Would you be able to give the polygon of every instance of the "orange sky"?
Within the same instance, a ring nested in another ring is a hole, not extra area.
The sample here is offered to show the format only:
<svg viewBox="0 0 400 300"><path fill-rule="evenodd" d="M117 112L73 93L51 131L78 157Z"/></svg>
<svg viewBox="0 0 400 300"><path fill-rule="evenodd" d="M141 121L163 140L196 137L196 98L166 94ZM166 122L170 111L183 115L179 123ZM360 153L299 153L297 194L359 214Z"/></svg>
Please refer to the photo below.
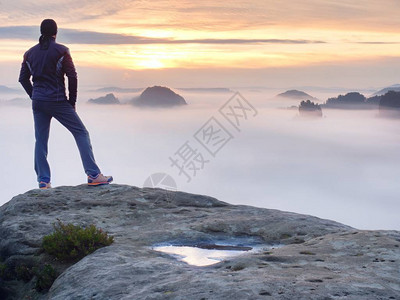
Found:
<svg viewBox="0 0 400 300"><path fill-rule="evenodd" d="M0 2L0 63L18 63L24 51L35 43L38 37L38 26L43 18L53 18L60 24L58 42L67 44L71 50L76 64L82 67L117 68L123 70L140 70L174 68L196 69L219 68L235 68L252 69L320 66L326 64L341 64L345 65L367 61L398 59L400 47L400 20L398 16L400 2L395 0L371 1L358 1L354 4L341 0L304 0L280 1L276 0L218 1L132 1L76 0L48 5L48 0L24 1ZM146 39L138 44L134 38ZM21 26L29 26L25 32Z"/></svg>

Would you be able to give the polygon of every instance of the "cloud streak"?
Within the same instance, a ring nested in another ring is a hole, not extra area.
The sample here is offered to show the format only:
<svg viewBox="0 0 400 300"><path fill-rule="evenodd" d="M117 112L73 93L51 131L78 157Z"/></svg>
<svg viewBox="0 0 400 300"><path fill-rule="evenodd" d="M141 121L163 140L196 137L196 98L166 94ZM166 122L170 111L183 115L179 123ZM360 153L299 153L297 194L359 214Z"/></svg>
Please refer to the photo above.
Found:
<svg viewBox="0 0 400 300"><path fill-rule="evenodd" d="M325 0L296 0L288 1L262 0L233 1L229 2L206 0L199 2L175 0L159 0L155 1L145 0L116 0L112 1L102 0L71 0L67 2L55 2L50 5L44 0L21 0L17 1L0 1L0 21L3 26L35 24L45 17L55 17L60 24L73 24L72 28L85 28L110 27L114 28L129 27L134 29L141 28L160 28L189 29L207 31L225 31L247 29L262 29L272 26L280 26L297 28L336 29L347 31L356 30L364 30L390 32L397 32L400 25L400 20L397 13L400 7L400 2L396 0L385 0L383 6L381 1L366 1L350 2L346 0L329 1Z"/></svg>
<svg viewBox="0 0 400 300"><path fill-rule="evenodd" d="M400 42L387 42L371 41L367 41L365 42L355 42L358 44L376 45L387 45L400 44Z"/></svg>
<svg viewBox="0 0 400 300"><path fill-rule="evenodd" d="M66 43L73 44L99 44L110 45L133 44L321 44L326 42L317 40L295 39L212 39L179 39L157 38L151 38L111 33L106 33L90 31L83 31L72 29L59 29L59 39ZM16 39L33 40L37 39L39 35L37 26L10 26L6 27L0 27L0 39Z"/></svg>

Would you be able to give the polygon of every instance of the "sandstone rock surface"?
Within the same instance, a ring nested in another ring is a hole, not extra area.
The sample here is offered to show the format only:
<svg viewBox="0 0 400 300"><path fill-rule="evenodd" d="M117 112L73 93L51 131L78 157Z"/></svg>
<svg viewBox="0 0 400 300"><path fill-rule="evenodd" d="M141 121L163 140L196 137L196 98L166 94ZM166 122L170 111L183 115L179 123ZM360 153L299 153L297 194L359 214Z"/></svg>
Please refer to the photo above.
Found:
<svg viewBox="0 0 400 300"><path fill-rule="evenodd" d="M96 188L84 186L60 187L49 190L33 190L15 197L0 208L0 258L3 263L11 265L18 261L28 262L45 256L39 250L42 237L52 231L52 224L58 219L64 222L84 225L94 224L115 237L113 245L98 250L73 265L60 266L61 273L47 294L39 294L32 289L32 282L0 282L3 297L13 299L202 299L400 299L400 233L396 231L362 231L331 221L305 215L255 207L231 205L207 196L114 184ZM281 243L282 247L246 254L206 267L191 266L171 256L152 250L153 245L163 243L187 245L201 241L212 242L221 239L234 239L236 236L253 238L266 245Z"/></svg>

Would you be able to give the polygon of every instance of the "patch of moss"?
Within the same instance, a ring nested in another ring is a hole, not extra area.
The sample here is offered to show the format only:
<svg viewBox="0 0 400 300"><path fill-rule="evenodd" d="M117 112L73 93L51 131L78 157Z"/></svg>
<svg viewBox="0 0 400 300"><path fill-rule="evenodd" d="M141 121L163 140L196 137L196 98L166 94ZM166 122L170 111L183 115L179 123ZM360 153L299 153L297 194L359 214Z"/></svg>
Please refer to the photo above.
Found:
<svg viewBox="0 0 400 300"><path fill-rule="evenodd" d="M54 256L59 260L65 262L72 261L76 261L92 253L98 249L109 245L113 243L113 237L92 225L85 228L71 224L65 224L58 220L58 223L54 224L54 232L51 234L44 237L42 243L42 248L46 253Z"/></svg>
<svg viewBox="0 0 400 300"><path fill-rule="evenodd" d="M35 276L33 268L29 267L25 265L19 265L15 267L15 271L16 277L18 280L23 280L24 282L28 282Z"/></svg>
<svg viewBox="0 0 400 300"><path fill-rule="evenodd" d="M233 265L231 268L232 271L239 271L245 269L246 266L244 264L240 263Z"/></svg>
<svg viewBox="0 0 400 300"><path fill-rule="evenodd" d="M301 238L297 238L297 237L290 243L295 244L301 244L305 242L305 240Z"/></svg>
<svg viewBox="0 0 400 300"><path fill-rule="evenodd" d="M5 279L5 277L7 270L7 265L3 263L0 263L0 279Z"/></svg>
<svg viewBox="0 0 400 300"><path fill-rule="evenodd" d="M292 237L292 235L288 233L282 233L280 237L280 239L287 239Z"/></svg>
<svg viewBox="0 0 400 300"><path fill-rule="evenodd" d="M43 268L35 270L36 275L37 279L35 287L37 291L41 292L45 292L49 290L55 280L58 276L58 275L55 269L49 264L44 264Z"/></svg>
<svg viewBox="0 0 400 300"><path fill-rule="evenodd" d="M301 251L298 253L305 255L317 255L313 252L309 251Z"/></svg>

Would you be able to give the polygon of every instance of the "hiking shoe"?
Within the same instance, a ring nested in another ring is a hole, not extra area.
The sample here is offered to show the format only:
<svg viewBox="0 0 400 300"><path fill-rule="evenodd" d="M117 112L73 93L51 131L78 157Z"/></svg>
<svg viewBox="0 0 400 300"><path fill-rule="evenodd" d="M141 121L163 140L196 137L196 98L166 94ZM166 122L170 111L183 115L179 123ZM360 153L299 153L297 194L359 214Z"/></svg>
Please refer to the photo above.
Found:
<svg viewBox="0 0 400 300"><path fill-rule="evenodd" d="M39 188L42 189L47 189L51 188L51 183L47 183L42 181L40 182L39 183Z"/></svg>
<svg viewBox="0 0 400 300"><path fill-rule="evenodd" d="M101 173L96 176L97 177L88 176L88 185L91 186L105 185L110 183L113 181L113 177L111 176L105 176Z"/></svg>

